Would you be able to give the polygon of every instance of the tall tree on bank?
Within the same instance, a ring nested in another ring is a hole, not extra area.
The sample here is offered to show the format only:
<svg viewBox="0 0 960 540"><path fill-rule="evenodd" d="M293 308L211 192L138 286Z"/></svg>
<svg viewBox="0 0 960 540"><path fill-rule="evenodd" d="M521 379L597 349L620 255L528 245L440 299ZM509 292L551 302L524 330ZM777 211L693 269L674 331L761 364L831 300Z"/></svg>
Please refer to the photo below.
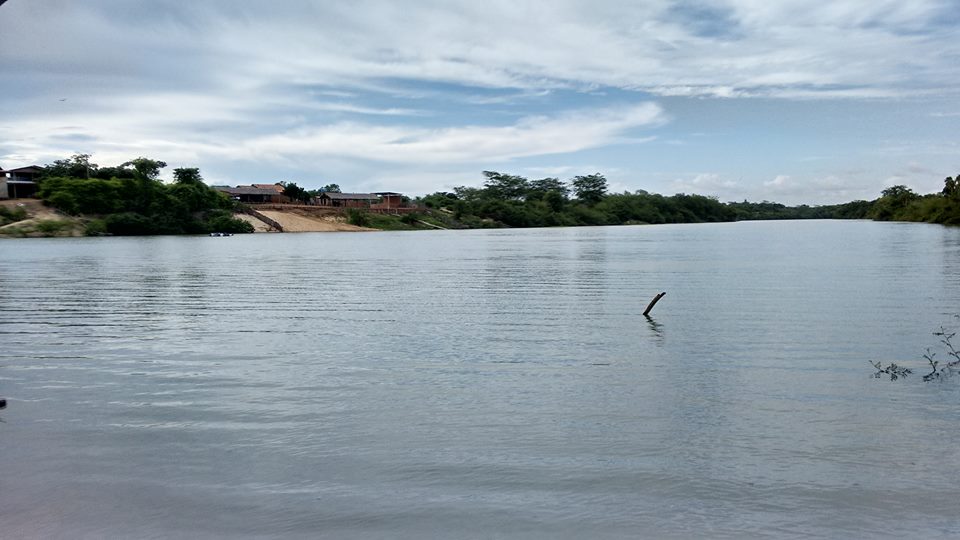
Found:
<svg viewBox="0 0 960 540"><path fill-rule="evenodd" d="M571 182L575 194L578 199L589 204L595 204L601 201L607 192L607 182L604 176L598 173L585 176L576 176Z"/></svg>
<svg viewBox="0 0 960 540"><path fill-rule="evenodd" d="M528 180L524 177L505 174L493 171L483 171L483 174L487 179L484 185L486 191L490 198L509 201L512 200L522 200L527 194L529 187Z"/></svg>
<svg viewBox="0 0 960 540"><path fill-rule="evenodd" d="M120 165L125 168L132 167L137 177L142 180L159 181L160 170L167 166L166 162L143 157L139 157Z"/></svg>
<svg viewBox="0 0 960 540"><path fill-rule="evenodd" d="M174 171L174 184L197 185L204 183L200 174L199 168L176 168Z"/></svg>
<svg viewBox="0 0 960 540"><path fill-rule="evenodd" d="M78 153L66 159L55 160L52 164L44 166L44 176L57 177L88 178L95 177L98 167L96 164L90 163L91 154L82 154Z"/></svg>
<svg viewBox="0 0 960 540"><path fill-rule="evenodd" d="M284 195L294 201L307 202L310 200L311 196L305 189L299 186L294 182L281 182L281 185L284 187L283 194Z"/></svg>

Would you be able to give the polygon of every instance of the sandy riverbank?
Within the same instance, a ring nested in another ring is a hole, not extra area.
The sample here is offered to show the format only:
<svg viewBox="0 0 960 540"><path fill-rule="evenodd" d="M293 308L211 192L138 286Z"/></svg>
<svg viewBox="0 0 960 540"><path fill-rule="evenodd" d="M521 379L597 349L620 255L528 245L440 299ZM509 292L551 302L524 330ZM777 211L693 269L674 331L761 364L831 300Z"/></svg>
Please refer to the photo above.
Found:
<svg viewBox="0 0 960 540"><path fill-rule="evenodd" d="M316 216L296 211L261 210L260 213L277 222L283 227L284 232L329 232L352 231L374 231L374 229L356 226L345 222L343 216ZM258 232L263 232L256 223L254 225ZM257 219L257 223L264 224Z"/></svg>
<svg viewBox="0 0 960 540"><path fill-rule="evenodd" d="M0 205L12 210L20 208L26 211L27 219L0 226L0 236L82 236L84 221L80 218L64 215L44 205L40 200L33 199L0 200ZM371 231L378 230L347 224L345 216L301 209L284 210L261 210L262 214L280 224L285 232L330 232L353 231ZM273 231L272 227L254 216L238 213L233 216L252 224L256 233Z"/></svg>
<svg viewBox="0 0 960 540"><path fill-rule="evenodd" d="M0 226L0 237L70 236L83 236L83 225L80 220L74 217L64 215L46 206L39 199L14 199L0 201L0 205L10 210L23 209L27 215L26 219Z"/></svg>

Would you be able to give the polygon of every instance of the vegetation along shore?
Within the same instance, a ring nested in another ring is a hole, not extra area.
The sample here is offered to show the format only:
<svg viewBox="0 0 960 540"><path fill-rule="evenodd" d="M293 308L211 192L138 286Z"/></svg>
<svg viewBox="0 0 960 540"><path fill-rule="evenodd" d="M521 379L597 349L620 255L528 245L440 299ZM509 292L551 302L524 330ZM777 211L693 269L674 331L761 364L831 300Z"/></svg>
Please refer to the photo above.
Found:
<svg viewBox="0 0 960 540"><path fill-rule="evenodd" d="M458 187L449 192L438 192L411 200L396 193L374 195L341 193L338 184L329 184L318 190L307 190L290 181L255 185L249 189L207 186L197 168L176 168L170 184L159 180L165 162L141 157L116 166L103 167L90 163L88 155L80 154L40 167L22 168L31 172L29 179L16 182L19 192L8 191L0 202L0 237L188 234L316 231L448 229L716 222L788 219L863 219L960 224L960 178L946 177L942 192L922 195L900 184L886 189L873 201L861 200L826 206L788 206L773 202L721 202L715 198L696 194L659 195L644 191L609 193L606 178L600 174L576 176L568 181L552 178L533 179L485 170L483 187ZM238 194L254 193L258 190L276 195L270 201L244 202ZM395 204L383 204L384 199L400 201ZM5 179L18 178L6 171Z"/></svg>

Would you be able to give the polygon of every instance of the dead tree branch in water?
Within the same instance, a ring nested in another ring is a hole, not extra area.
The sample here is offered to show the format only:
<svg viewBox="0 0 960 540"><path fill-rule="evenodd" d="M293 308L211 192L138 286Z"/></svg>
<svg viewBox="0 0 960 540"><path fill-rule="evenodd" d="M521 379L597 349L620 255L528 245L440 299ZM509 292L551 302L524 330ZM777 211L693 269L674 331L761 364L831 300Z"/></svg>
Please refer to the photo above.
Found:
<svg viewBox="0 0 960 540"><path fill-rule="evenodd" d="M667 293L661 292L656 295L651 301L648 305L643 313L644 316L648 316L649 313L660 299Z"/></svg>

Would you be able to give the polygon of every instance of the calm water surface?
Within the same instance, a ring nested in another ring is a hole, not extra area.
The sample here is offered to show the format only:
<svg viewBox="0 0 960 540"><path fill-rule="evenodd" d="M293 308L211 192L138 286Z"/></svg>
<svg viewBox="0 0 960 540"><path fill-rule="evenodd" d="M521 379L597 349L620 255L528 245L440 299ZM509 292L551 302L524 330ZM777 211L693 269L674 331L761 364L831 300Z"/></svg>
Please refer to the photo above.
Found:
<svg viewBox="0 0 960 540"><path fill-rule="evenodd" d="M932 332L960 313L960 230L920 224L821 221L532 230L27 240L0 241L0 394L10 400L0 422L0 536L7 538L465 538L606 538L955 537L960 534L960 479L954 454L960 445L960 380L926 385L917 375L898 382L874 379L868 360L898 361L922 370L924 349L940 350ZM639 315L655 293L667 292L648 320Z"/></svg>

